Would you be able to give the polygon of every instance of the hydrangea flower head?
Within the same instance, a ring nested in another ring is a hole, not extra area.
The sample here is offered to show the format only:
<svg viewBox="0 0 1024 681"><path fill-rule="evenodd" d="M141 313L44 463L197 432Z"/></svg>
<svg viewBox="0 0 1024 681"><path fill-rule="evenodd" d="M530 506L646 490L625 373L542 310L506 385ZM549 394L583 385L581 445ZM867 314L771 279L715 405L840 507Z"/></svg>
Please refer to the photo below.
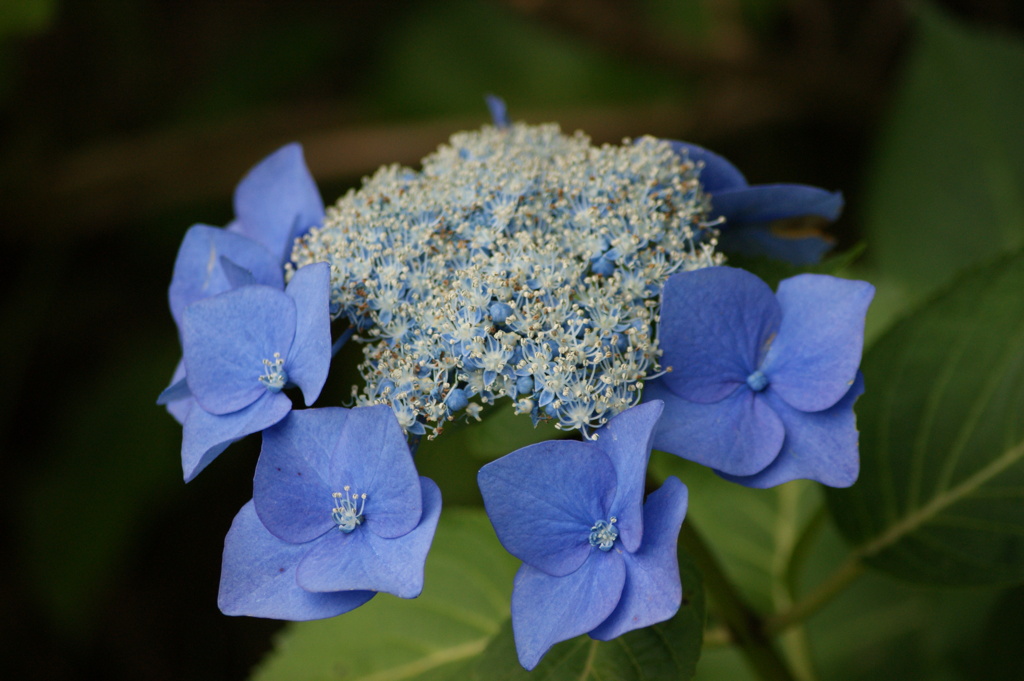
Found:
<svg viewBox="0 0 1024 681"><path fill-rule="evenodd" d="M343 613L368 601L376 592L385 591L406 599L416 597L423 589L423 567L438 521L441 503L440 491L431 480L418 476L404 434L388 406L376 406L352 409L328 408L297 411L264 433L263 447L254 479L253 499L239 512L226 538L219 601L224 613L294 620L318 619Z"/></svg>
<svg viewBox="0 0 1024 681"><path fill-rule="evenodd" d="M654 428L663 408L658 402L635 406L613 418L595 433L594 441L551 441L525 447L484 466L477 476L487 512L503 546L524 563L515 577L512 601L512 622L519 660L526 669L532 669L553 644L586 633L599 640L609 640L631 630L671 618L680 607L682 593L676 554L676 540L686 511L687 489L677 478L670 478L643 503L644 483Z"/></svg>
<svg viewBox="0 0 1024 681"><path fill-rule="evenodd" d="M655 433L655 447L711 467L737 482L756 487L770 487L796 478L808 478L833 486L848 486L856 480L859 463L853 403L864 389L858 371L862 350L865 313L875 291L869 283L807 273L780 282L777 295L755 275L735 268L718 267L675 275L665 284L659 334L666 374L646 384L644 399L664 402L665 412Z"/></svg>
<svg viewBox="0 0 1024 681"><path fill-rule="evenodd" d="M329 280L328 265L320 263L297 271L284 291L261 285L246 286L192 303L183 313L182 334L186 385L195 402L185 417L182 456L186 480L191 479L233 441L279 422L291 409L291 400L281 391L290 384L301 388L307 405L315 401L326 380L331 356L330 321L328 311Z"/></svg>
<svg viewBox="0 0 1024 681"><path fill-rule="evenodd" d="M721 262L713 249L713 231L705 225L706 204L694 165L677 155L670 144L650 137L622 146L592 146L583 134L565 135L554 125L531 126L502 120L502 126L458 134L425 160L421 171L395 166L384 168L328 209L324 224L296 243L294 264L328 261L332 269L332 312L362 330L365 358L360 368L366 384L357 402L391 404L408 433L435 433L462 410L471 416L503 396L514 401L517 411L539 419L554 419L559 427L589 432L639 401L639 384L657 365L654 325L661 285L670 274Z"/></svg>

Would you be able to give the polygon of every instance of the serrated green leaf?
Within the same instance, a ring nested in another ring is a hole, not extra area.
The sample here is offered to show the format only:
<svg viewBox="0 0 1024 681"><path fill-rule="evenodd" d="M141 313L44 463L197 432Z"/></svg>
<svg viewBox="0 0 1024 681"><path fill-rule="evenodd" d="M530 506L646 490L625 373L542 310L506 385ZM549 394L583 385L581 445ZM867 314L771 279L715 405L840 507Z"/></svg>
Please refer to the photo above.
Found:
<svg viewBox="0 0 1024 681"><path fill-rule="evenodd" d="M519 665L510 622L506 623L478 661L471 679L477 681L684 681L692 678L701 651L705 613L704 595L699 572L685 554L680 551L680 569L683 588L683 604L675 617L660 624L629 632L611 641L601 642L582 636L561 643L551 648L534 670L528 672Z"/></svg>
<svg viewBox="0 0 1024 681"><path fill-rule="evenodd" d="M436 681L465 678L462 671L470 660L483 650L508 616L512 580L519 563L500 546L482 510L445 508L426 565L424 593L417 599L402 600L383 593L361 608L333 619L291 624L277 642L276 651L267 658L254 676L255 681L295 680L312 681Z"/></svg>
<svg viewBox="0 0 1024 681"><path fill-rule="evenodd" d="M865 212L866 232L875 264L883 277L892 278L916 298L951 280L962 269L1024 245L1024 137L1021 133L1021 113L1024 109L1024 44L1009 35L959 25L937 10L921 4L915 37L888 121L883 128L873 168L869 171Z"/></svg>
<svg viewBox="0 0 1024 681"><path fill-rule="evenodd" d="M842 532L855 545L855 553L869 564L911 580L951 584L984 584L1024 579L1024 294L1024 253L1017 253L961 277L953 287L892 328L868 352L862 365L867 389L857 406L862 466L860 480L849 490L828 490L828 503Z"/></svg>

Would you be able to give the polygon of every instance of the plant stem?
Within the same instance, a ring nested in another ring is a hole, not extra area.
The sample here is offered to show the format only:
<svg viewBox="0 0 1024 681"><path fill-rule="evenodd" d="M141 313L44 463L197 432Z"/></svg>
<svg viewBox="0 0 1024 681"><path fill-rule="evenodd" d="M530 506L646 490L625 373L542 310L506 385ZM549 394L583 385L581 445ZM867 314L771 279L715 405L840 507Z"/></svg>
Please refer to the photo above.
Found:
<svg viewBox="0 0 1024 681"><path fill-rule="evenodd" d="M705 587L713 600L717 612L729 630L733 639L745 656L748 662L763 681L794 681L794 676L773 645L765 630L760 616L746 604L720 566L717 559L694 527L692 520L688 520L683 523L680 539L681 545L692 559L702 574Z"/></svg>
<svg viewBox="0 0 1024 681"><path fill-rule="evenodd" d="M766 636L774 636L790 626L802 621L818 610L863 573L864 566L860 559L859 554L854 553L849 556L834 572L816 587L807 595L787 610L772 617L764 622L763 631Z"/></svg>

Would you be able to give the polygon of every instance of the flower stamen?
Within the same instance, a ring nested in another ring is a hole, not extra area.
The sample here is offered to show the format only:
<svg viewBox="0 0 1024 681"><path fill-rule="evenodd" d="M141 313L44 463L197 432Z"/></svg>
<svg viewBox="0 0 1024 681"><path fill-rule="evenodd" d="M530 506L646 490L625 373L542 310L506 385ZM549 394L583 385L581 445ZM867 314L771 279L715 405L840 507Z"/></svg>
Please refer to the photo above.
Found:
<svg viewBox="0 0 1024 681"><path fill-rule="evenodd" d="M350 493L350 486L345 485L342 492L336 492L332 494L335 506L332 510L332 519L339 530L347 534L351 532L362 523L364 519L363 514L367 497L365 493L360 494Z"/></svg>
<svg viewBox="0 0 1024 681"><path fill-rule="evenodd" d="M280 354L275 352L273 356L274 360L263 359L264 374L259 377L259 381L270 391L274 393L280 392L285 386L287 382L287 375L283 368L284 362Z"/></svg>
<svg viewBox="0 0 1024 681"><path fill-rule="evenodd" d="M603 551L608 552L612 547L619 534L614 524L618 520L613 516L608 521L602 520L597 520L591 528L589 536L589 543Z"/></svg>

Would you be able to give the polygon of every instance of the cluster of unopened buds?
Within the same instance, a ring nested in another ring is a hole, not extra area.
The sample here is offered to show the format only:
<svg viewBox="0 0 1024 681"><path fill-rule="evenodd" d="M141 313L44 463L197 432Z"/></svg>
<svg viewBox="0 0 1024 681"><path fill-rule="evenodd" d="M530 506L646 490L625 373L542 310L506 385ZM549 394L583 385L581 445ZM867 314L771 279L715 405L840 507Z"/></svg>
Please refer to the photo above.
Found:
<svg viewBox="0 0 1024 681"><path fill-rule="evenodd" d="M169 298L184 355L160 401L183 426L182 465L188 482L237 439L262 432L252 500L240 510L226 537L218 605L227 614L299 620L333 617L360 606L381 591L412 599L423 589L423 568L441 512L441 492L434 482L417 474L414 455L421 437L435 438L454 420L480 420L492 404L510 401L516 412L580 435L531 445L482 466L477 477L488 515L503 546L524 563L514 581L511 612L519 661L530 670L553 644L585 633L602 641L673 617L683 598L675 547L687 505L687 488L674 476L644 499L647 464L653 447L697 462L740 484L762 488L801 478L839 487L852 484L859 472L854 403L864 388L858 372L871 284L808 273L782 281L776 292L753 274L726 266L723 253L755 251L801 263L814 262L830 245L818 236L788 237L773 228L778 220L808 216L834 220L842 206L840 195L804 185L749 185L735 166L700 146L645 137L619 146L593 146L583 134L565 135L554 125L511 124L494 101L495 125L455 135L417 169L385 166L326 210L298 145L285 146L254 167L235 190L235 220L224 228L196 225L187 232L175 264ZM362 380L348 406L314 406L328 378L331 359L345 342L362 344Z"/></svg>

